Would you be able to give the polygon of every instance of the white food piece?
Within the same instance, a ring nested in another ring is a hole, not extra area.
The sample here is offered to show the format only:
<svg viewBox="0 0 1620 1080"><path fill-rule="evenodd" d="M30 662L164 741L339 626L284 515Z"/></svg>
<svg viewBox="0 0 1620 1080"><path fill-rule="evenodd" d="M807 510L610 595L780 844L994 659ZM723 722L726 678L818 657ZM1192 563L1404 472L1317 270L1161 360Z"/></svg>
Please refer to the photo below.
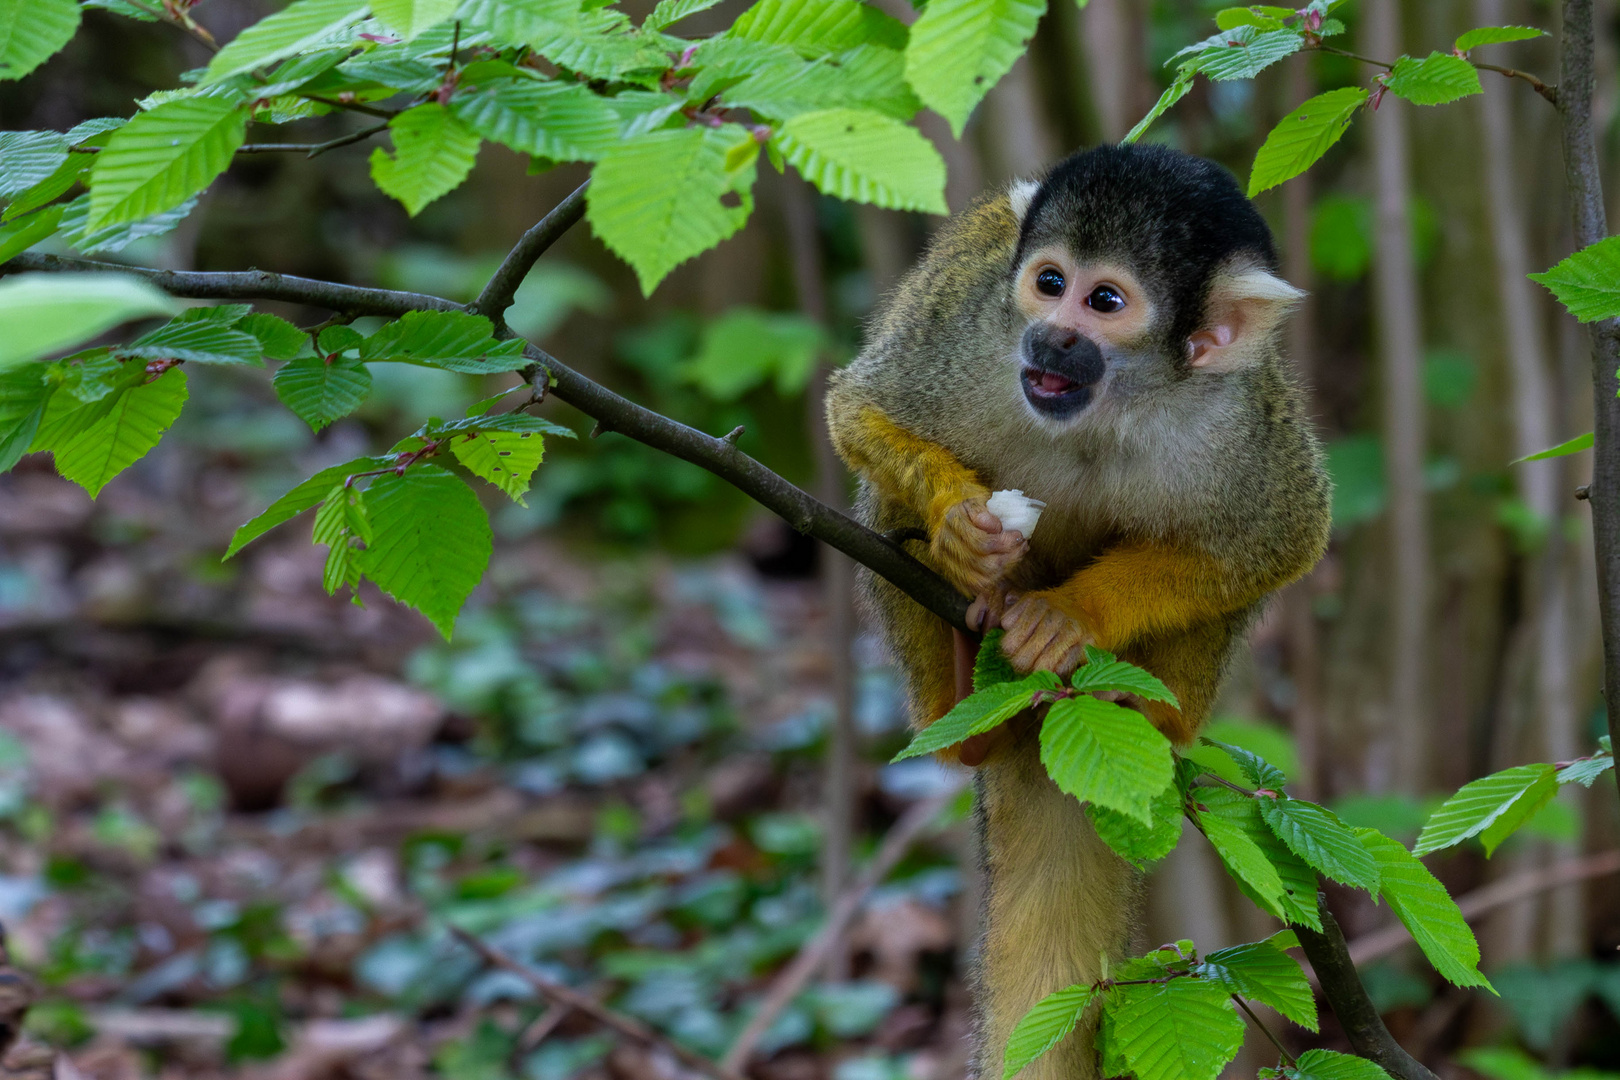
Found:
<svg viewBox="0 0 1620 1080"><path fill-rule="evenodd" d="M1001 521L1004 530L1020 532L1027 540L1032 534L1046 503L1026 496L1018 488L994 492L987 501L987 509Z"/></svg>

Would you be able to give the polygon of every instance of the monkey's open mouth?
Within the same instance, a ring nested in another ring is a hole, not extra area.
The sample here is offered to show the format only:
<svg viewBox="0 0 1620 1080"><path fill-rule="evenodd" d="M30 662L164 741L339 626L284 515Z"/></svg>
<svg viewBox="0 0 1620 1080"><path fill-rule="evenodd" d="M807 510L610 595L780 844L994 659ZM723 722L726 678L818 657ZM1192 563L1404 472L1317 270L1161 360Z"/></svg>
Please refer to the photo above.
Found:
<svg viewBox="0 0 1620 1080"><path fill-rule="evenodd" d="M1056 417L1067 416L1085 407L1091 399L1092 385L1083 384L1061 373L1026 365L1021 371L1021 383L1027 401L1038 411Z"/></svg>

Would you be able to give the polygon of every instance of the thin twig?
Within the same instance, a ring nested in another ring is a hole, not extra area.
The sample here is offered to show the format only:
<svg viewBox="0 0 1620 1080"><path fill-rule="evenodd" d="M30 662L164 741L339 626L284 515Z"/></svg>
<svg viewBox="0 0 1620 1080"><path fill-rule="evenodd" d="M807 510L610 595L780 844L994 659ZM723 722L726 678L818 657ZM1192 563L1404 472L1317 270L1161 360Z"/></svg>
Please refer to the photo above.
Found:
<svg viewBox="0 0 1620 1080"><path fill-rule="evenodd" d="M358 102L347 102L313 94L300 94L304 99L337 108L361 113L384 119L390 119L398 114L399 110L389 110L371 106Z"/></svg>
<svg viewBox="0 0 1620 1080"><path fill-rule="evenodd" d="M687 1066L715 1080L743 1080L737 1074L707 1058L680 1045L640 1021L604 1006L587 995L545 977L466 930L452 924L449 928L454 936L480 956L486 963L513 972L549 1000L585 1014L605 1026L638 1043L665 1051Z"/></svg>
<svg viewBox="0 0 1620 1080"><path fill-rule="evenodd" d="M587 182L576 189L523 235L509 252L472 305L473 310L492 319L499 319L512 302L516 292L536 262L564 233L581 219L584 213Z"/></svg>
<svg viewBox="0 0 1620 1080"><path fill-rule="evenodd" d="M1484 63L1470 59L1469 62L1479 69L1495 72L1509 78L1517 78L1528 82L1537 93L1550 103L1556 106L1558 102L1557 87L1546 83L1534 75L1515 69Z"/></svg>
<svg viewBox="0 0 1620 1080"><path fill-rule="evenodd" d="M1364 56L1326 44L1319 44L1315 46L1316 50L1348 58L1389 70L1393 70L1393 64Z"/></svg>
<svg viewBox="0 0 1620 1080"><path fill-rule="evenodd" d="M911 806L887 833L874 857L854 882L832 906L822 927L777 977L761 1004L721 1060L721 1069L743 1071L761 1039L785 1008L796 998L842 940L869 895L905 855L922 832L926 830L961 791L959 786Z"/></svg>
<svg viewBox="0 0 1620 1080"><path fill-rule="evenodd" d="M384 122L320 143L249 143L238 147L237 153L304 152L310 157L315 157L328 151L358 142L386 130L389 124Z"/></svg>
<svg viewBox="0 0 1620 1080"><path fill-rule="evenodd" d="M1246 1002L1236 994L1231 994L1232 999L1247 1016L1252 1023L1261 1031L1280 1053L1285 1063L1289 1066L1295 1065L1296 1060L1273 1032L1252 1010Z"/></svg>
<svg viewBox="0 0 1620 1080"><path fill-rule="evenodd" d="M1504 878L1457 898L1456 903L1464 918L1473 921L1496 909L1556 888L1620 872L1620 849L1612 849L1594 855L1563 861L1548 867L1530 870ZM1404 925L1398 923L1360 936L1347 946L1352 963L1360 965L1391 954L1412 940Z"/></svg>

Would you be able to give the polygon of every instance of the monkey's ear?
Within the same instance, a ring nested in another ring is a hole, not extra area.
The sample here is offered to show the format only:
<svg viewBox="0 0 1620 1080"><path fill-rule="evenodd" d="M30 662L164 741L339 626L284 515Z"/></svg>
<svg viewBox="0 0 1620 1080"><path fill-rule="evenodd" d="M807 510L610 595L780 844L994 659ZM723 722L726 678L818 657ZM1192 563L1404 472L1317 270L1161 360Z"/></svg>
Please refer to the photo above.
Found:
<svg viewBox="0 0 1620 1080"><path fill-rule="evenodd" d="M1008 194L1012 210L1018 222L1022 225L1032 200L1041 187L1038 181L1025 179L1018 179L1013 181L1009 189Z"/></svg>
<svg viewBox="0 0 1620 1080"><path fill-rule="evenodd" d="M1206 325L1188 338L1189 364L1195 368L1216 371L1234 371L1258 359L1261 350L1290 312L1306 296L1304 292L1262 268L1246 268L1241 271L1221 271L1211 286L1206 306Z"/></svg>

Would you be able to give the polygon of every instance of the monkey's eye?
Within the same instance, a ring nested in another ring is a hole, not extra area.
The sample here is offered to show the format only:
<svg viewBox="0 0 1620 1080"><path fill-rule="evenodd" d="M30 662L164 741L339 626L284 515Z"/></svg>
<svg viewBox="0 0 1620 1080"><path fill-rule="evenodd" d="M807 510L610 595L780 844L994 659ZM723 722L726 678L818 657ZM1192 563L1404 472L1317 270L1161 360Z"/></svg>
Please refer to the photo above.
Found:
<svg viewBox="0 0 1620 1080"><path fill-rule="evenodd" d="M1065 278L1061 272L1049 267L1040 271L1035 280L1035 285L1038 291L1047 296L1058 297L1062 295L1066 285Z"/></svg>
<svg viewBox="0 0 1620 1080"><path fill-rule="evenodd" d="M1125 305L1125 300L1115 287L1107 285L1098 285L1088 296L1086 302L1089 307L1101 313L1112 313L1121 310Z"/></svg>

